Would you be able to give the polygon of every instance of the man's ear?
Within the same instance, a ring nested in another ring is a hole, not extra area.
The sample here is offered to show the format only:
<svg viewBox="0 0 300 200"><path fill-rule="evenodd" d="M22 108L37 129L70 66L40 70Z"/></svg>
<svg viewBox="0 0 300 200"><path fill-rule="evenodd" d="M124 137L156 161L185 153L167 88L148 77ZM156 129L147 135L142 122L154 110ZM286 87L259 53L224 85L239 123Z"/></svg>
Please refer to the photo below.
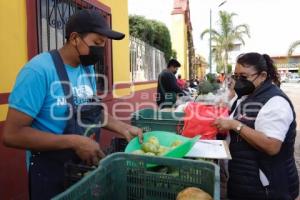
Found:
<svg viewBox="0 0 300 200"><path fill-rule="evenodd" d="M78 46L77 45L79 42L79 37L78 33L74 32L73 31L70 35L69 39L69 43L74 46Z"/></svg>

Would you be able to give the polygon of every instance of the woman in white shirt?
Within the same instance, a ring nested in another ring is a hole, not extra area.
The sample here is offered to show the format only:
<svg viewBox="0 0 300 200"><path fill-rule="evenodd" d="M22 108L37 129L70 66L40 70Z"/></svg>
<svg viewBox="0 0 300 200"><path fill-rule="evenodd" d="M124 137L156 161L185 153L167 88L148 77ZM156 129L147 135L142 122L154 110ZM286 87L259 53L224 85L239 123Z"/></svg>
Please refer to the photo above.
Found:
<svg viewBox="0 0 300 200"><path fill-rule="evenodd" d="M291 101L278 87L280 83L278 74L271 58L267 54L262 55L258 53L243 54L238 57L234 75L235 83L234 88L237 98L233 106L231 115L234 119L217 119L214 124L220 131L230 131L230 151L233 159L228 163L229 176L227 192L230 199L270 199L291 200L297 198L299 191L299 180L295 164L294 155L294 146L296 131L295 113Z"/></svg>

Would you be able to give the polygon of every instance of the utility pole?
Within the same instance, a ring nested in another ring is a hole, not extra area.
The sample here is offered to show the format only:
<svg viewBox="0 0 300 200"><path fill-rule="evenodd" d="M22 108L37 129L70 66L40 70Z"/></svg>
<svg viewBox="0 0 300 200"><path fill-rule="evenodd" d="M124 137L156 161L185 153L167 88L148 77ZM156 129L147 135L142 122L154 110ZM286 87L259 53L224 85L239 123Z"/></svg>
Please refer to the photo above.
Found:
<svg viewBox="0 0 300 200"><path fill-rule="evenodd" d="M212 47L211 43L212 41L211 37L212 23L212 11L210 8L210 26L209 31L210 29L209 33L209 37L210 35L209 40L209 73L212 73Z"/></svg>

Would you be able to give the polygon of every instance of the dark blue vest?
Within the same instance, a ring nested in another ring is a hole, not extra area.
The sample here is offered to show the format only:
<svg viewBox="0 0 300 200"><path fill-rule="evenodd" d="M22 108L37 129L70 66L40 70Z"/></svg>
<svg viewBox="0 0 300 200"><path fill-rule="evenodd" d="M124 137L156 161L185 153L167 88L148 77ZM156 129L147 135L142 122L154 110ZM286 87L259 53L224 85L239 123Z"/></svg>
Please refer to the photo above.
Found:
<svg viewBox="0 0 300 200"><path fill-rule="evenodd" d="M296 125L294 108L288 97L276 86L269 81L267 81L244 101L240 104L235 112L234 116L236 117L239 112L243 117L237 119L249 127L254 128L255 121L260 109L269 99L275 96L281 96L287 100L293 110L294 115L294 119L290 126L287 134L279 153L277 155L271 156L254 148L238 135L232 131L230 134L231 137L230 148L232 159L229 163L228 198L244 200L250 199L257 200L264 199L293 200L298 196L299 190L299 180L294 158L294 147L296 132ZM267 187L264 188L259 178L259 168L263 171L271 184Z"/></svg>

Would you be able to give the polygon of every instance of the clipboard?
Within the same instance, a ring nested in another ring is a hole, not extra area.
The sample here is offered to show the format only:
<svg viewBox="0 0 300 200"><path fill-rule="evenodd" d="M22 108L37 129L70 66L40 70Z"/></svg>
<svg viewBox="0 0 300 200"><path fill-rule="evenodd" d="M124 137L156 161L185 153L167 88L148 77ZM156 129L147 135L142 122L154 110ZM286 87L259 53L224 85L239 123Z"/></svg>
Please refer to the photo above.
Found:
<svg viewBox="0 0 300 200"><path fill-rule="evenodd" d="M201 140L197 141L190 151L184 157L199 158L218 159L231 160L232 158L230 153L229 148L227 141L223 140Z"/></svg>

